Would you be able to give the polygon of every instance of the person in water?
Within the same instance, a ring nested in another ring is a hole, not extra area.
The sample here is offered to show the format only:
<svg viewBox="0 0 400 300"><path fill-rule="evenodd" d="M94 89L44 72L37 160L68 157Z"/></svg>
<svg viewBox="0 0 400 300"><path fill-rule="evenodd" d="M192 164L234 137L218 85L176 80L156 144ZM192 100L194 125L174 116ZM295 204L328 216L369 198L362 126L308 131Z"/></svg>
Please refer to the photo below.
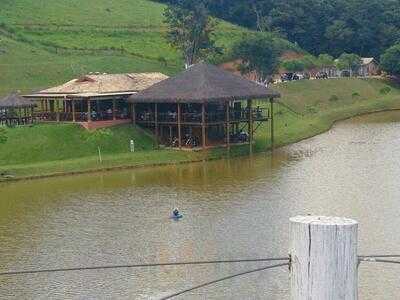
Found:
<svg viewBox="0 0 400 300"><path fill-rule="evenodd" d="M178 209L176 207L173 211L174 218L175 217L181 216L180 215L180 213Z"/></svg>

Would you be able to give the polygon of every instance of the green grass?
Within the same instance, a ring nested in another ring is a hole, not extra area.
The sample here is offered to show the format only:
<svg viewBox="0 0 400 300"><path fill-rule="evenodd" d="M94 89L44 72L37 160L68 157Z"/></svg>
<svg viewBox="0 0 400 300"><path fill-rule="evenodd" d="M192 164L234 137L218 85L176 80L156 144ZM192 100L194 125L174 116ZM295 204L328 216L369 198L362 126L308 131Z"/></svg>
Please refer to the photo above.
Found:
<svg viewBox="0 0 400 300"><path fill-rule="evenodd" d="M377 79L352 79L345 78L341 79L319 80L306 80L281 84L273 87L281 92L282 96L275 112L275 122L276 126L275 137L276 146L286 145L323 132L327 130L333 125L335 121L341 120L366 113L394 109L400 109L400 88L386 81ZM266 129L262 128L259 133L257 144L258 149L265 149L267 140ZM383 91L391 90L387 93Z"/></svg>
<svg viewBox="0 0 400 300"><path fill-rule="evenodd" d="M55 0L51 1L9 0L1 0L0 5L0 96L16 90L28 92L62 83L74 77L90 72L120 73L125 72L146 72L159 71L168 75L175 74L184 67L180 53L168 45L164 37L166 29L163 19L164 5L147 0L121 0L117 1L101 0ZM248 30L222 21L218 25L216 36L217 44L226 49Z"/></svg>
<svg viewBox="0 0 400 300"><path fill-rule="evenodd" d="M8 141L0 146L0 172L22 177L97 170L120 167L135 167L158 164L163 164L196 161L206 159L218 159L226 156L226 151L222 149L216 149L208 151L204 154L199 152L183 152L163 149L159 150L153 149L153 140L141 131L137 131L130 125L117 126L106 130L102 134L87 132L76 125L64 124L59 125L42 124L31 127L19 127L7 129ZM368 80L358 79L340 79L336 80L322 80L302 81L282 84L274 87L282 93L282 97L276 105L275 114L275 139L276 146L286 145L328 130L335 121L347 118L364 113L400 108L400 89L382 80L372 79ZM270 141L266 125L257 131L255 152L265 151L266 147L270 147ZM247 146L232 147L231 157L249 154ZM129 139L135 139L137 152L129 153ZM97 145L101 148L103 159L101 164L97 154ZM332 102L332 95L336 95L335 100ZM260 101L259 105L266 105Z"/></svg>
<svg viewBox="0 0 400 300"><path fill-rule="evenodd" d="M5 144L0 144L0 166L19 164L37 163L51 161L67 160L73 158L79 158L97 155L99 145L103 155L125 153L130 150L129 144L131 139L137 141L136 146L136 151L148 151L153 149L153 142L152 138L137 131L130 125L123 125L93 132L88 131L75 124L62 124L58 125L48 124L39 124L31 126L20 126L13 128L6 128L6 134L9 138Z"/></svg>
<svg viewBox="0 0 400 300"><path fill-rule="evenodd" d="M59 84L89 72L103 72L110 73L159 71L168 75L175 74L184 67L180 52L168 45L165 39L166 26L163 22L164 5L148 0L120 0L116 1L102 0L51 0L0 0L0 96L15 90L28 92ZM217 45L226 50L236 41L249 31L224 21L219 21L215 34ZM279 39L288 48L299 51L298 47L285 40ZM223 56L219 60L229 59L229 50Z"/></svg>

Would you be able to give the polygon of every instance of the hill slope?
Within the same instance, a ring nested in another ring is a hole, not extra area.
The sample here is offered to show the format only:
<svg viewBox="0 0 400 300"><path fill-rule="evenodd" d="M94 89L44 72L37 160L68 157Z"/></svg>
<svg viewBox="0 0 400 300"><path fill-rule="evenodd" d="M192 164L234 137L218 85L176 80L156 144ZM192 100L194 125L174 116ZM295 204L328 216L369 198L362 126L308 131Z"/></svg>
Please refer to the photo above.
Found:
<svg viewBox="0 0 400 300"><path fill-rule="evenodd" d="M0 8L0 96L12 90L26 91L45 87L63 82L75 76L90 72L106 72L110 73L127 72L161 71L171 75L181 69L182 63L179 53L170 47L163 38L164 27L162 14L165 6L148 0L120 0L116 1L102 0L55 0L51 1L41 0L1 0ZM242 35L246 30L225 22L220 22L217 31L217 43L223 47L227 47Z"/></svg>

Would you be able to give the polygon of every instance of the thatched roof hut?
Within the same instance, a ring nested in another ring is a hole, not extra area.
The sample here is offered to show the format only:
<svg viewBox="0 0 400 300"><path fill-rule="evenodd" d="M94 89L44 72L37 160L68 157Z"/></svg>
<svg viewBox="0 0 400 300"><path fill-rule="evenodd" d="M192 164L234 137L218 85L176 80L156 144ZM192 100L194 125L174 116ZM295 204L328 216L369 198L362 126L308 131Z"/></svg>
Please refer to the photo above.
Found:
<svg viewBox="0 0 400 300"><path fill-rule="evenodd" d="M148 102L159 103L196 103L226 101L275 98L280 97L279 93L253 81L248 80L242 77L221 69L213 65L203 63L199 63L182 72L176 76L167 79L153 85L151 87L129 97L128 101L132 103Z"/></svg>
<svg viewBox="0 0 400 300"><path fill-rule="evenodd" d="M145 89L158 82L168 78L169 77L161 73L127 73L123 74L90 74L69 81L59 86L49 88L30 95L24 95L28 98L62 98L66 99L73 98L95 98L113 96L128 96L137 92Z"/></svg>
<svg viewBox="0 0 400 300"><path fill-rule="evenodd" d="M12 93L7 96L1 99L0 100L0 109L17 108L27 108L36 106L37 105L33 102L24 98L17 93Z"/></svg>

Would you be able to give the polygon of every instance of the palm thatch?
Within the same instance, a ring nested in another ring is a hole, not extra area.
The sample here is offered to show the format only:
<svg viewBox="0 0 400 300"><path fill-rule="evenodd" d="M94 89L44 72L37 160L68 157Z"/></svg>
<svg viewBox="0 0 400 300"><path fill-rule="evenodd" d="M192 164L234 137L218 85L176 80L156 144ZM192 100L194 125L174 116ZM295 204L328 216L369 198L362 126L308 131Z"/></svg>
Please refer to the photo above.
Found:
<svg viewBox="0 0 400 300"><path fill-rule="evenodd" d="M174 77L165 80L155 84L147 89L140 92L129 97L128 101L132 103L142 102L175 103L179 102L186 103L198 103L218 101L224 101L273 98L280 97L279 93L268 88L262 85L221 69L215 66L204 63L199 63Z"/></svg>
<svg viewBox="0 0 400 300"><path fill-rule="evenodd" d="M124 74L90 74L69 81L59 86L46 89L30 95L24 95L28 98L58 98L89 97L93 97L105 95L114 95L124 94L129 95L145 89L158 82L168 78L169 77L161 73L128 73Z"/></svg>
<svg viewBox="0 0 400 300"><path fill-rule="evenodd" d="M33 102L24 98L17 93L13 93L0 100L0 108L4 109L7 108L22 108L33 107L37 105Z"/></svg>

